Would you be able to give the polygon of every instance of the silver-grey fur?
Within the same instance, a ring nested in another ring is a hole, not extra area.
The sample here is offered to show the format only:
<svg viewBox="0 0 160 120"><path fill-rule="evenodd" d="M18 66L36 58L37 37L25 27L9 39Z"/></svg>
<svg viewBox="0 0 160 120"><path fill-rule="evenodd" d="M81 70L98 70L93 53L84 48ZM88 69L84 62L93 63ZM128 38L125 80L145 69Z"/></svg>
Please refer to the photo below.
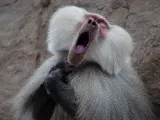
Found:
<svg viewBox="0 0 160 120"><path fill-rule="evenodd" d="M142 82L139 79L135 71L132 67L130 59L132 48L132 40L126 31L121 28L117 26L112 26L112 30L108 32L108 37L104 45L104 43L98 45L93 43L93 44L87 54L86 60L92 60L100 65L105 72L103 72L95 66L86 67L85 69L81 69L76 73L69 76L70 83L73 87L77 96L79 105L78 109L77 118L79 120L154 120L151 105ZM60 50L69 50L71 45L69 45L73 42L65 39L72 39L71 38L75 34L68 34L71 35L66 37L62 35L58 36L56 40L53 36L54 28L50 23L49 35L48 36L49 51L53 53L55 51L59 53L48 59L35 73L30 79L29 83L25 86L15 98L13 109L16 113L15 118L18 120L21 118L21 120L34 120L34 119L29 110L25 113L22 113L24 107L25 100L29 99L31 95L40 85L44 80L48 72L56 63L62 59L67 59L67 54L61 54ZM55 111L52 117L52 120L70 120L72 119L68 116L66 114L60 106L55 108ZM80 15L85 13L86 11L83 9L71 6L72 7L64 8L67 13L67 8L76 13L73 19L78 20ZM58 47L52 50L53 43ZM68 32L71 32L73 29L69 28ZM116 42L117 36L120 41ZM62 12L60 17L66 13ZM56 21L51 19L51 22ZM71 19L73 25L75 24ZM59 10L63 11L63 8ZM61 29L60 27L57 31ZM68 42L63 42L65 40ZM124 39L124 43L122 42ZM67 35L68 33L64 34ZM59 19L59 17L56 18Z"/></svg>

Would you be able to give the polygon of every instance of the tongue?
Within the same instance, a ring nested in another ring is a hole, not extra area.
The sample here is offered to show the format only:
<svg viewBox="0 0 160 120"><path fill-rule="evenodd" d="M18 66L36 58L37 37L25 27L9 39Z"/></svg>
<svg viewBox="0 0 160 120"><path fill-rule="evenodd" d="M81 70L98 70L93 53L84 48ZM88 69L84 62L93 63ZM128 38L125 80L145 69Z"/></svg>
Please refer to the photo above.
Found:
<svg viewBox="0 0 160 120"><path fill-rule="evenodd" d="M75 52L78 54L85 52L85 47L82 45L77 45L75 48Z"/></svg>

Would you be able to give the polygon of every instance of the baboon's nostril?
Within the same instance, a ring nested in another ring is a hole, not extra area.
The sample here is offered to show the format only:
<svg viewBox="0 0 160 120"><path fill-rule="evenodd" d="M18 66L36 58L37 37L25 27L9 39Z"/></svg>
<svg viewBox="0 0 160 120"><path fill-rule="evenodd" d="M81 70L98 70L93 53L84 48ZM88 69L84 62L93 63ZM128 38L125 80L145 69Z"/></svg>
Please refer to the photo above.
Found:
<svg viewBox="0 0 160 120"><path fill-rule="evenodd" d="M96 22L94 21L93 20L92 25L96 26Z"/></svg>
<svg viewBox="0 0 160 120"><path fill-rule="evenodd" d="M90 18L88 21L89 25L92 21Z"/></svg>

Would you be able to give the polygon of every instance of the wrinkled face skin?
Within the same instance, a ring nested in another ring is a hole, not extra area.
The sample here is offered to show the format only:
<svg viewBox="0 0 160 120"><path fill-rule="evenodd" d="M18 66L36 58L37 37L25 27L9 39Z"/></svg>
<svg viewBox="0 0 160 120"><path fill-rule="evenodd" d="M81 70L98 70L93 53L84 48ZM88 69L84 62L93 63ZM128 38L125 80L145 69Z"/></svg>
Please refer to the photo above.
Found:
<svg viewBox="0 0 160 120"><path fill-rule="evenodd" d="M103 18L98 15L89 13L85 15L82 21L79 26L81 26L78 29L78 33L75 37L75 42L74 40L71 48L69 52L68 58L68 62L73 65L76 66L78 66L83 60L87 52L87 51L91 45L91 43L96 39L94 38L101 37L103 39L107 38L106 37L107 31L109 29L109 25L107 21Z"/></svg>

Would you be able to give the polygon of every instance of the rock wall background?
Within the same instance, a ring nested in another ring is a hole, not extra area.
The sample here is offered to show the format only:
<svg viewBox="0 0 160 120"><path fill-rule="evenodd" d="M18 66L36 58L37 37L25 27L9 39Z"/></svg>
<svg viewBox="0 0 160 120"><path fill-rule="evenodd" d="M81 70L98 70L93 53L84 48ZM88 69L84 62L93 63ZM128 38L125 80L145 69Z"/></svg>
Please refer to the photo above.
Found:
<svg viewBox="0 0 160 120"><path fill-rule="evenodd" d="M125 28L129 31L133 38L136 44L135 49L133 53L133 59L134 65L145 84L148 89L149 93L154 104L156 108L156 113L160 115L160 96L160 0L82 0L78 2L75 0L70 1L68 0L1 0L0 3L0 120L12 120L9 111L9 106L7 102L24 84L27 77L32 74L39 64L43 62L49 55L46 50L46 46L45 39L49 16L60 6L72 4L83 7L90 11L99 13L103 15L112 23L117 24Z"/></svg>

